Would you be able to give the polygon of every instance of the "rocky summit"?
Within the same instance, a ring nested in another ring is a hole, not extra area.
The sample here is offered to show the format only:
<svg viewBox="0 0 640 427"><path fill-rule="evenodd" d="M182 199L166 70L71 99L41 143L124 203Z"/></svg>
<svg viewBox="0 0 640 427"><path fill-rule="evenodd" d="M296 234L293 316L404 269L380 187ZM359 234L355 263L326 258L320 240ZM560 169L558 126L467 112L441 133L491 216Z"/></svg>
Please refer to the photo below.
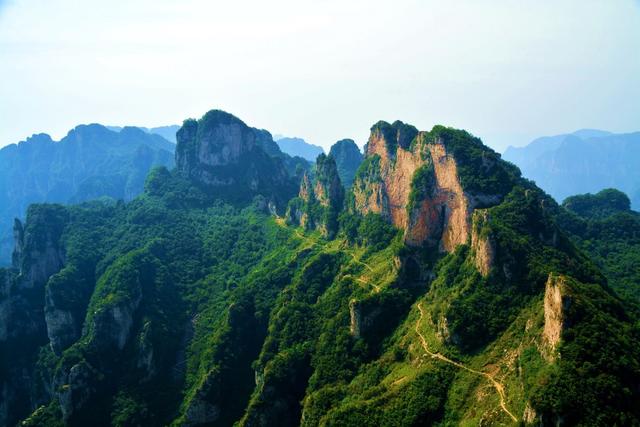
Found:
<svg viewBox="0 0 640 427"><path fill-rule="evenodd" d="M269 134L249 127L239 119L228 113L218 110L211 110L199 120L187 120L177 133L176 160L176 170L183 176L193 180L199 184L217 188L223 193L245 199L259 194L267 197L273 201L285 201L287 197L287 187L292 188L293 184L290 180L283 161L266 153L265 147L274 154L273 141Z"/></svg>
<svg viewBox="0 0 640 427"><path fill-rule="evenodd" d="M159 166L147 175L143 193L129 201L97 200L74 205L31 204L24 221L15 221L13 267L0 270L0 426L234 426L599 425L637 425L640 421L640 335L636 269L626 267L637 252L640 223L626 196L614 190L569 199L563 207L521 175L518 169L466 131L439 126L424 132L400 121L374 124L360 164L352 142L341 141L328 155L320 154L313 165L280 152L268 131L251 128L231 114L214 109L198 120L188 119L178 131L174 170Z"/></svg>

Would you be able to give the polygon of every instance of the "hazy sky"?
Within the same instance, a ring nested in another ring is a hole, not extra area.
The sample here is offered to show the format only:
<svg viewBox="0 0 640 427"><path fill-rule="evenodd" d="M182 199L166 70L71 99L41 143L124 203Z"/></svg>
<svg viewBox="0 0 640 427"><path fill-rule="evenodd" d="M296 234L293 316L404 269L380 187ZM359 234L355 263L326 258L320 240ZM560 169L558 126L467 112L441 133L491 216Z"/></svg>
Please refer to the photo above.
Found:
<svg viewBox="0 0 640 427"><path fill-rule="evenodd" d="M639 0L463 1L392 0L184 1L148 0L107 1L35 0L0 0L0 146L16 142L36 132L47 132L58 138L79 123L128 124L147 126L181 123L184 118L199 117L211 108L221 108L242 118L247 124L328 147L338 139L350 137L363 144L374 121L402 119L426 131L438 123L467 129L501 152L508 144L521 145L534 137L589 127L617 131L640 130L640 4Z"/></svg>

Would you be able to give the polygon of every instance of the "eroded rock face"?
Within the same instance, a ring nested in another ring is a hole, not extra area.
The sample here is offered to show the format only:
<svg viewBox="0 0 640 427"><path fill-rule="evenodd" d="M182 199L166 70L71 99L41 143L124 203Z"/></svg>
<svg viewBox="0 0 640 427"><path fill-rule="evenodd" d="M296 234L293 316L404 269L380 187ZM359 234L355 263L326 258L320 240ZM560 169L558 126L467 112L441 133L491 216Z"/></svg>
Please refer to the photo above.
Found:
<svg viewBox="0 0 640 427"><path fill-rule="evenodd" d="M73 414L84 406L95 392L95 388L92 383L92 379L96 374L95 370L84 361L73 365L68 369L59 370L54 379L54 387L56 391L56 396L60 406L64 420L68 421Z"/></svg>
<svg viewBox="0 0 640 427"><path fill-rule="evenodd" d="M566 326L565 315L565 311L571 301L566 292L565 281L566 279L562 276L550 274L545 286L544 307L544 316L545 320L543 332L543 339L549 350L549 354L547 355L547 359L553 360L563 331Z"/></svg>
<svg viewBox="0 0 640 427"><path fill-rule="evenodd" d="M457 245L467 243L471 233L471 214L478 205L485 207L500 202L500 195L480 194L465 190L462 186L458 171L458 164L442 139L427 132L419 132L413 127L397 121L392 125L382 122L373 127L365 152L367 159L356 177L353 185L355 210L364 214L371 212L377 213L388 219L395 226L405 231L405 242L415 247L424 244L436 245L443 251L452 252Z"/></svg>
<svg viewBox="0 0 640 427"><path fill-rule="evenodd" d="M379 306L375 304L364 304L360 301L354 299L350 301L349 305L350 313L350 334L356 338L359 338L366 333L378 316L382 313L383 309Z"/></svg>
<svg viewBox="0 0 640 427"><path fill-rule="evenodd" d="M317 157L315 178L310 180L308 172L304 174L301 181L298 197L289 202L285 218L289 224L302 226L306 229L319 229L325 236L332 237L338 229L337 218L339 213L343 206L344 200L344 189L341 183L335 162L332 157L322 154Z"/></svg>
<svg viewBox="0 0 640 427"><path fill-rule="evenodd" d="M494 263L495 255L495 246L488 232L485 228L485 225L488 221L488 211L484 209L480 209L473 212L472 226L471 247L473 252L475 265L479 272L485 277L487 276Z"/></svg>
<svg viewBox="0 0 640 427"><path fill-rule="evenodd" d="M0 354L23 355L17 358L10 357L0 360L0 388L2 392L0 404L0 425L13 425L32 410L43 398L35 387L34 368L29 359L30 355L37 354L38 348L46 344L47 340L46 326L42 308L45 284L51 275L58 272L64 265L65 255L61 237L68 220L65 209L58 205L32 205L27 212L27 221L25 225L16 219L14 226L15 248L13 259L14 269L6 270L0 269Z"/></svg>
<svg viewBox="0 0 640 427"><path fill-rule="evenodd" d="M293 195L294 185L288 174L282 158L272 155L277 154L271 144L265 142L272 137L265 131L251 128L235 116L219 110L211 110L199 120L187 120L177 133L176 158L176 168L180 174L206 187L218 189L218 193L223 194L226 188L231 198L248 198L259 194L282 203Z"/></svg>

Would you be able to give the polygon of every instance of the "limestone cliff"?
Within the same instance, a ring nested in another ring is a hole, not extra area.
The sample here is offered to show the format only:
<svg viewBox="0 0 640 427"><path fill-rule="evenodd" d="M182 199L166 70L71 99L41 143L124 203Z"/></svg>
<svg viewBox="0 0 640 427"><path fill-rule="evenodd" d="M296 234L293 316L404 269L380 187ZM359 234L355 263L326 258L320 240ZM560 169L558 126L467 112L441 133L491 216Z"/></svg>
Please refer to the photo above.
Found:
<svg viewBox="0 0 640 427"><path fill-rule="evenodd" d="M425 244L437 246L443 251L451 252L457 245L467 243L471 236L471 214L475 208L491 206L499 202L509 188L513 171L505 171L506 166L498 162L499 156L468 133L438 126L430 132L420 132L412 126L397 121L392 124L380 122L373 126L365 151L365 159L354 180L352 209L363 214L372 212L380 214L398 228L404 230L406 243L413 246ZM493 178L503 175L507 178L501 181Z"/></svg>
<svg viewBox="0 0 640 427"><path fill-rule="evenodd" d="M496 252L495 245L485 226L488 221L488 210L484 209L478 209L473 213L472 224L471 247L473 251L474 260L476 267L481 274L486 277L493 266Z"/></svg>
<svg viewBox="0 0 640 427"><path fill-rule="evenodd" d="M199 120L187 119L177 133L176 166L178 173L209 189L217 195L226 197L233 200L249 200L258 194L282 204L291 197L295 187L281 158L268 154L266 150L273 151L273 146L264 141L271 138L268 132L251 128L235 116L219 110L211 110Z"/></svg>
<svg viewBox="0 0 640 427"><path fill-rule="evenodd" d="M45 287L48 277L62 268L65 260L65 252L61 241L63 233L69 219L63 207L58 205L31 205L27 212L27 220L24 226L17 219L14 226L15 246L13 258L15 268L10 270L0 269L0 355L21 355L17 357L0 357L0 425L13 425L26 413L33 410L41 401L49 399L37 388L38 379L31 358L24 355L35 355L38 348L47 342L46 324L42 309Z"/></svg>
<svg viewBox="0 0 640 427"><path fill-rule="evenodd" d="M565 312L571 300L567 293L565 285L565 277L552 274L550 274L546 283L544 299L544 318L543 341L547 347L544 353L548 360L555 360L556 353L563 331L566 326L565 316Z"/></svg>
<svg viewBox="0 0 640 427"><path fill-rule="evenodd" d="M317 157L315 175L312 180L307 173L302 177L298 197L293 199L289 203L286 214L286 221L290 224L302 226L306 229L317 229L327 236L332 237L338 229L337 217L344 204L344 189L341 183L335 161L331 155L322 154Z"/></svg>

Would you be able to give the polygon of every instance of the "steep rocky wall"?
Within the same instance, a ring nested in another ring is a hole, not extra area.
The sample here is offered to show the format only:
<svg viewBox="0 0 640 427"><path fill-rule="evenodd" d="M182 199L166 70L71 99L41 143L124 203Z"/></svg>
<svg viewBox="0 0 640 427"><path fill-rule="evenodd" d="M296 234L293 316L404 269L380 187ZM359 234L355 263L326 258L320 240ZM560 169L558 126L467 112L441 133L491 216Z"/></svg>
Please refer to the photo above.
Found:
<svg viewBox="0 0 640 427"><path fill-rule="evenodd" d="M471 247L473 251L474 260L476 267L481 274L486 277L493 265L495 257L495 250L494 243L486 230L484 229L485 225L488 221L488 211L484 209L477 209L472 216L472 224Z"/></svg>
<svg viewBox="0 0 640 427"><path fill-rule="evenodd" d="M295 194L295 184L288 173L285 161L290 162L290 167L295 169L296 161L279 152L275 152L273 147L266 143L270 136L268 132L252 128L233 115L219 110L211 110L199 120L188 119L177 133L176 158L176 168L179 174L206 188L212 193L230 200L249 202L257 195L263 196L281 208Z"/></svg>
<svg viewBox="0 0 640 427"><path fill-rule="evenodd" d="M354 184L354 198L355 210L364 214L370 212L381 214L397 227L405 231L405 240L409 245L418 246L424 243L439 246L440 250L450 252L454 250L457 245L467 243L471 233L471 214L479 202L498 202L498 197L490 195L473 195L465 192L460 182L456 160L448 151L442 139L432 137L426 132L418 132L408 145L406 131L403 139L403 128L408 125L397 122L390 126L396 131L396 136L388 129L382 130L374 126L366 148L366 157L380 159L368 162L367 167L378 169L367 173L359 173ZM424 193L419 200L411 201L416 174L420 169L428 166L434 178L433 187Z"/></svg>
<svg viewBox="0 0 640 427"><path fill-rule="evenodd" d="M562 332L566 326L565 317L565 310L571 301L566 292L565 283L565 278L561 276L550 274L546 283L544 301L544 317L543 340L547 347L546 355L547 359L551 360L555 359L555 354L561 338Z"/></svg>

